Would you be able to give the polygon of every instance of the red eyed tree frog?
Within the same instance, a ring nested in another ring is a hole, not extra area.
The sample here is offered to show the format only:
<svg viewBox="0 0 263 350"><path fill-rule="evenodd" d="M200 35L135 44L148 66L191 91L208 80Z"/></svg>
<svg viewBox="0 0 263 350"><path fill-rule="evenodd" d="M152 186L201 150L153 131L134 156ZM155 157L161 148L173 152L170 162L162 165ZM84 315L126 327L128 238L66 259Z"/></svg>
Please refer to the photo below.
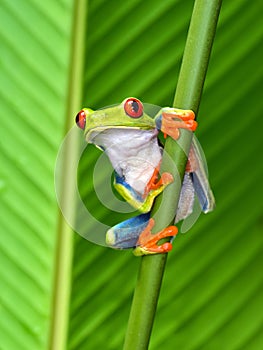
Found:
<svg viewBox="0 0 263 350"><path fill-rule="evenodd" d="M79 127L84 130L86 141L95 145L107 154L113 166L115 175L114 186L124 199L141 212L142 214L116 225L106 232L106 242L108 246L118 249L135 248L134 255L164 253L172 250L172 243L168 242L158 245L159 240L166 237L174 238L178 231L177 226L170 226L155 234L150 233L155 221L150 216L151 208L155 197L163 191L173 180L173 176L166 172L159 176L159 170L162 159L162 148L158 142L158 134L162 132L176 140L180 137L180 129L182 128L194 131L198 125L193 111L173 108L162 108L155 118L149 117L144 111L143 104L137 99L132 97L126 99L119 105L95 111L84 107L76 116L76 122ZM189 216L192 211L195 193L196 193L203 211L207 212L212 210L214 206L214 198L208 182L200 156L197 142L193 139L182 187L175 223Z"/></svg>

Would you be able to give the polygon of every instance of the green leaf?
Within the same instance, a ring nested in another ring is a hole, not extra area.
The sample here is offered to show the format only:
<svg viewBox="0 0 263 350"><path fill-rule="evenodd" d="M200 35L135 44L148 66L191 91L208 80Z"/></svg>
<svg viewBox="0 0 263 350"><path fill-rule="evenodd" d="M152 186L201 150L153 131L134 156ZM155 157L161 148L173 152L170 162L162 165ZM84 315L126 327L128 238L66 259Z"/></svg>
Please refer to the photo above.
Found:
<svg viewBox="0 0 263 350"><path fill-rule="evenodd" d="M57 329L52 326L55 312L59 311L59 300L54 304L54 286L58 286L63 293L71 294L70 305L63 303L63 332L65 337L67 321L69 325L67 349L121 349L123 342L139 261L130 251L118 252L94 245L74 233L72 268L70 255L63 256L73 275L65 276L59 281L55 276L57 257L64 252L62 244L56 245L58 237L63 239L57 229L58 211L53 183L54 166L66 125L69 99L79 97L79 92L68 97L68 88L72 42L73 1L2 0L0 6L1 40L1 118L0 139L1 151L0 188L1 202L0 215L1 229L0 264L1 296L0 319L1 346L4 350L23 349L48 349L51 334L58 336ZM261 158L262 136L262 103L263 58L261 17L262 1L223 2L223 5L198 117L199 127L197 134L206 154L211 182L217 201L217 209L207 216L203 215L187 234L179 234L169 255L151 341L149 349L240 349L257 350L263 347L262 255L263 251L262 234L263 164ZM101 1L89 0L86 37L84 44L86 48L83 105L96 108L119 102L127 96L135 96L146 102L162 106L171 106L193 5L193 1ZM85 176L96 159L91 148L80 167L80 186L84 191L84 198L93 201L90 183L85 184ZM96 204L93 212L104 221L117 223L121 215L107 217L108 213Z"/></svg>
<svg viewBox="0 0 263 350"><path fill-rule="evenodd" d="M1 301L0 317L1 349L5 350L20 349L47 349L50 326L54 271L54 261L56 257L57 205L54 191L53 178L55 160L64 130L65 103L69 68L69 52L71 17L71 2L46 2L44 7L40 1L2 1L0 6L1 28L1 126L0 134L1 152L1 237L0 257Z"/></svg>

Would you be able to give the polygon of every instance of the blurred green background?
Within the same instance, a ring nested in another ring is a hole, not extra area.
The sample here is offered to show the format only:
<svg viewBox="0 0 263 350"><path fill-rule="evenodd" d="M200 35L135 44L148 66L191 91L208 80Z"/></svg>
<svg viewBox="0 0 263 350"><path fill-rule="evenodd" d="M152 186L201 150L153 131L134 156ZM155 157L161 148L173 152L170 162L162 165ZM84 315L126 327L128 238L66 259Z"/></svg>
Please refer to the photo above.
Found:
<svg viewBox="0 0 263 350"><path fill-rule="evenodd" d="M1 147L0 190L1 199L0 294L0 350L42 350L49 348L51 334L59 331L52 326L54 310L62 310L68 321L67 350L121 349L123 341L140 259L133 257L130 251L118 252L95 245L73 233L72 247L65 249L59 236L58 221L59 212L54 191L54 169L57 153L65 132L68 96L72 43L73 1L0 0L1 41L0 58L1 110L0 143ZM224 1L223 4L198 117L199 125L197 135L204 149L209 167L210 181L217 199L217 208L212 214L201 216L195 226L186 234L179 235L169 256L150 345L150 349L210 350L258 350L263 348L263 201L262 116L263 50L262 1ZM85 40L84 96L82 104L94 109L118 102L129 96L136 96L146 103L171 107L194 1L175 0L151 1L89 0L87 4L87 26ZM86 180L97 153L91 147L81 169L80 185L84 190L87 200L93 201L90 185ZM70 270L67 278L59 278L55 273L57 259L60 253L69 262ZM59 286L70 299L70 303L54 303L54 286ZM99 215L105 215L96 204L95 209Z"/></svg>

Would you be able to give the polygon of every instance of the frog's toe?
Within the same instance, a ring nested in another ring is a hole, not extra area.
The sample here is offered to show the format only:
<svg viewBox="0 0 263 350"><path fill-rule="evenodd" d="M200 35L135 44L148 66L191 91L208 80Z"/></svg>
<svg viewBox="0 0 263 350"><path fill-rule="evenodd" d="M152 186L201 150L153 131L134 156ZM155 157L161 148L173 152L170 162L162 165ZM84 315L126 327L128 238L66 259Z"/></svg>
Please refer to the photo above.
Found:
<svg viewBox="0 0 263 350"><path fill-rule="evenodd" d="M172 174L167 172L163 172L165 173L161 174L161 178L159 180L155 178L152 177L146 187L145 193L146 191L147 195L150 191L155 191L155 193L158 192L157 194L159 194L164 188L165 187L174 181Z"/></svg>
<svg viewBox="0 0 263 350"><path fill-rule="evenodd" d="M177 141L180 135L180 129L186 129L190 131L195 131L197 127L197 122L193 119L195 119L195 115L193 111L189 110L184 110L173 108L164 108L161 115L157 119L157 123L159 123L161 131L166 135L170 136Z"/></svg>
<svg viewBox="0 0 263 350"><path fill-rule="evenodd" d="M169 237L173 237L177 234L178 230L176 226L170 226L166 228L155 234L152 234L151 231L154 225L155 224L154 219L151 218L147 226L140 235L138 240L137 245L134 251L135 256L144 255L161 253L165 253L169 252L172 248L172 244L170 242L166 242L160 245L158 245L159 240Z"/></svg>
<svg viewBox="0 0 263 350"><path fill-rule="evenodd" d="M165 242L164 244L157 246L159 245L152 245L151 247L143 246L138 246L134 249L133 253L135 256L150 255L155 254L166 253L172 250L172 244L169 242Z"/></svg>

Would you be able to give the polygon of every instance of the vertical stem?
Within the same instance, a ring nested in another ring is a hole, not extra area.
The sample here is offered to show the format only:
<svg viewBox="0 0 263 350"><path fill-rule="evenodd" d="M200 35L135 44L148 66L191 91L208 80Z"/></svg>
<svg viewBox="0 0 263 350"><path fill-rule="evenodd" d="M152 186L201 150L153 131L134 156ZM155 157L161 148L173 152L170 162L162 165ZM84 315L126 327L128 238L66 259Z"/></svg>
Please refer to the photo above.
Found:
<svg viewBox="0 0 263 350"><path fill-rule="evenodd" d="M196 0L194 7L181 68L176 92L174 100L174 107L192 109L197 113L199 106L203 87L211 51L221 5L221 0ZM124 346L124 350L146 350L148 347L160 290L167 257L167 253L158 255L148 256L142 257L137 284L135 290L128 324ZM166 142L161 171L170 171L175 177L183 178L187 159L187 155L191 144L192 137L191 133L183 130L178 143L168 137ZM153 211L156 223L156 231L168 226L171 221L171 212L175 216L181 188L181 182L177 181L169 186L155 201ZM165 200L165 206L160 203ZM174 160L172 165L170 159Z"/></svg>
<svg viewBox="0 0 263 350"><path fill-rule="evenodd" d="M73 234L72 230L65 221L62 214L59 211L56 256L56 260L54 264L53 301L51 316L51 326L49 340L49 350L66 350L68 323L71 278L72 250L73 240ZM86 0L77 0L74 4L74 11L72 29L71 57L70 58L70 69L68 83L65 131L67 132L73 124L73 117L80 108L82 97L82 85L84 54L84 43L86 15ZM73 136L67 144L63 161L63 178L61 179L63 191L63 201L71 213L75 213L74 198L74 192L75 170L71 165L78 154L79 140Z"/></svg>
<svg viewBox="0 0 263 350"><path fill-rule="evenodd" d="M220 11L222 0L196 0L194 7L183 58L174 101L174 105L180 108L190 108L197 113L199 106L206 74L207 70L218 19Z"/></svg>
<svg viewBox="0 0 263 350"><path fill-rule="evenodd" d="M161 254L154 256L143 256L141 259L141 263L138 275L137 283L134 294L126 335L124 346L123 350L141 350L148 349L149 342L156 309L164 271L167 255L168 254Z"/></svg>

